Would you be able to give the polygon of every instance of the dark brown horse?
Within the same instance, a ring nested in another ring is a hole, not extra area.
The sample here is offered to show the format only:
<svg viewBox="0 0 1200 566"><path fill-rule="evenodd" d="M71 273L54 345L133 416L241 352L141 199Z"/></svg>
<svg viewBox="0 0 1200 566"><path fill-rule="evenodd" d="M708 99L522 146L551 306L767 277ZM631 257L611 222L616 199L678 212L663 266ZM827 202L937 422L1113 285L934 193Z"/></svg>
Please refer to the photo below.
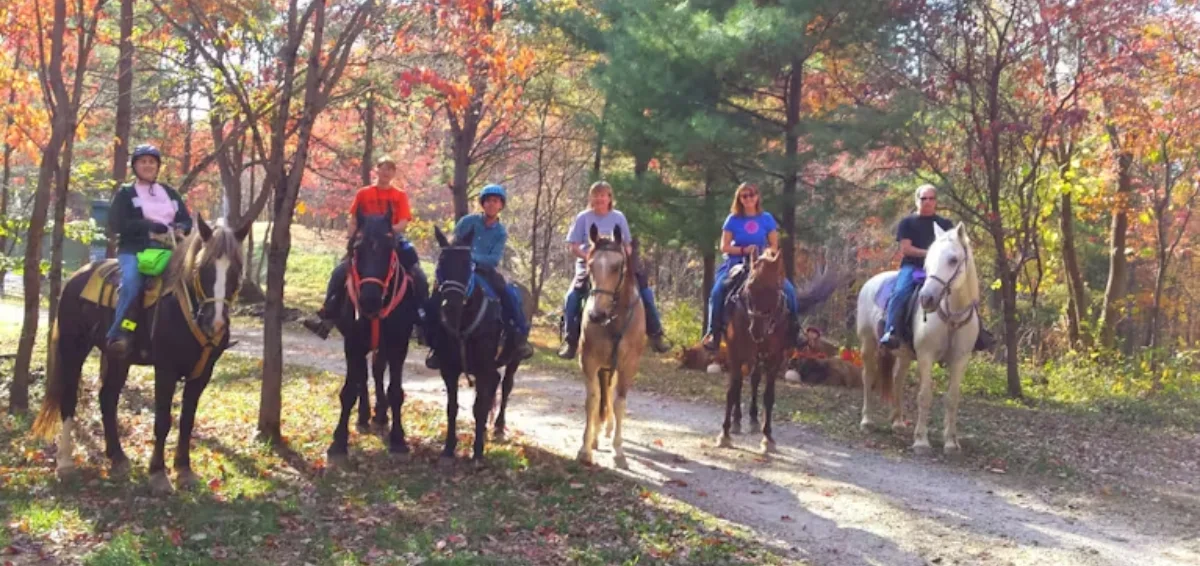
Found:
<svg viewBox="0 0 1200 566"><path fill-rule="evenodd" d="M785 274L783 262L777 250L769 249L761 256L751 258L749 275L745 284L724 307L726 324L724 337L728 348L728 376L725 417L718 445L725 448L732 447L731 430L736 434L741 434L741 391L743 379L743 366L750 368L751 393L750 404L750 425L759 429L757 397L760 383L765 376L766 382L763 398L765 418L761 426L763 437L760 447L764 453L776 452L771 426L775 394L775 381L784 368L788 349L796 338L789 333L789 315L783 290ZM806 291L796 293L801 312L811 309L829 297L836 288L836 277L831 273L819 278Z"/></svg>
<svg viewBox="0 0 1200 566"><path fill-rule="evenodd" d="M104 354L100 401L107 456L113 473L126 473L130 463L120 444L115 411L131 365L154 365L155 375L155 446L149 469L152 490L159 493L173 490L165 469L165 442L171 426L171 405L178 381L185 382L179 437L174 464L180 483L191 483L196 479L190 468L190 440L198 401L209 382L215 363L229 345L229 316L241 279L243 260L241 245L250 228L250 222L236 233L221 225L211 228L198 215L197 228L178 245L162 278L162 292L155 304L143 311L128 358L117 359ZM104 348L106 331L112 322L117 273L115 259L91 263L70 276L63 289L49 347L51 356L46 396L33 427L34 434L47 439L63 423L58 439L57 466L60 475L72 471L75 421L82 366L93 347Z"/></svg>

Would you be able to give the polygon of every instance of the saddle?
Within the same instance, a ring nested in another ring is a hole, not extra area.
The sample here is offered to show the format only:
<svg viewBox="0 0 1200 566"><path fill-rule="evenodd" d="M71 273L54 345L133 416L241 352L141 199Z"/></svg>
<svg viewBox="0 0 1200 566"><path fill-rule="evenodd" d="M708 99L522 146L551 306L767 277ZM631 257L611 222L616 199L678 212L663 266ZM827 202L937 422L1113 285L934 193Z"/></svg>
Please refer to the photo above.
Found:
<svg viewBox="0 0 1200 566"><path fill-rule="evenodd" d="M926 279L926 273L920 269L916 269L913 274L915 286L905 306L902 319L898 322L897 327L898 336L904 344L911 345L913 340L912 331L912 323L918 311L919 299L919 293ZM884 312L884 316L877 320L876 339L881 338L885 331L887 305L893 293L897 275L892 275L883 281L874 297L875 304Z"/></svg>
<svg viewBox="0 0 1200 566"><path fill-rule="evenodd" d="M728 273L726 280L725 294L723 298L722 304L727 305L735 301L748 281L750 272L745 263L739 263L731 267Z"/></svg>
<svg viewBox="0 0 1200 566"><path fill-rule="evenodd" d="M129 359L132 364L148 364L154 309L163 294L163 281L161 277L145 277L142 287L140 304L136 301L128 315L138 323L132 334L132 345ZM80 294L80 299L111 310L116 306L121 274L118 262L114 258L100 261L98 266L93 270Z"/></svg>

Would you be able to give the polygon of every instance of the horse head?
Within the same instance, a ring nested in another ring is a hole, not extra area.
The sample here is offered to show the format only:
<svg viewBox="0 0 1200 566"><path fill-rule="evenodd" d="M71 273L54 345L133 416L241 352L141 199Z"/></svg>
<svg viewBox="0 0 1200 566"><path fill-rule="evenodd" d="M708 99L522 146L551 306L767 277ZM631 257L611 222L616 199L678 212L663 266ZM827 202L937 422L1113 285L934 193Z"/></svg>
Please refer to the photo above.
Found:
<svg viewBox="0 0 1200 566"><path fill-rule="evenodd" d="M384 298L392 279L399 276L398 259L396 252L396 241L391 222L392 215L390 206L385 215L365 215L358 211L356 213L358 232L351 243L351 274L356 290L359 315L368 318L378 315L384 306Z"/></svg>
<svg viewBox="0 0 1200 566"><path fill-rule="evenodd" d="M961 222L951 230L944 230L936 223L934 224L935 240L928 250L923 267L928 277L919 294L920 305L924 311L930 312L936 309L939 302L945 297L961 289L966 285L972 285L975 271L969 238Z"/></svg>
<svg viewBox="0 0 1200 566"><path fill-rule="evenodd" d="M603 324L615 318L616 304L628 280L636 279L631 270L632 265L627 256L622 234L618 226L611 239L599 234L597 227L593 223L589 233L589 238L592 244L586 262L591 285L592 299L588 317L591 322Z"/></svg>
<svg viewBox="0 0 1200 566"><path fill-rule="evenodd" d="M768 249L761 255L756 254L751 258L750 273L747 282L747 287L752 296L762 295L764 299L779 293L782 291L785 274L781 253L774 249Z"/></svg>
<svg viewBox="0 0 1200 566"><path fill-rule="evenodd" d="M475 233L473 229L453 242L449 241L439 228L435 227L435 236L440 248L436 269L439 293L442 301L440 310L441 322L445 327L453 332L461 328L463 314L471 288L471 281L474 271L474 264L471 253Z"/></svg>
<svg viewBox="0 0 1200 566"><path fill-rule="evenodd" d="M228 326L231 306L240 287L244 262L242 244L252 226L250 221L235 232L220 221L214 226L209 226L198 213L196 227L177 248L163 278L166 288L173 288L178 285L189 286L188 292L193 295L196 301L195 319L201 330L209 335L214 335Z"/></svg>

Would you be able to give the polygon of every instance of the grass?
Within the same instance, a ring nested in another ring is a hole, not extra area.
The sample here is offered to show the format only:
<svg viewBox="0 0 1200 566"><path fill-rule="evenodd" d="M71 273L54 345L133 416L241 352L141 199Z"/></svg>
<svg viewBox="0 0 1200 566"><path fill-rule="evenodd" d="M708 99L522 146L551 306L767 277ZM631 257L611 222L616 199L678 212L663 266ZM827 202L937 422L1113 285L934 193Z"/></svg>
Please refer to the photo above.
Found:
<svg viewBox="0 0 1200 566"><path fill-rule="evenodd" d="M80 415L80 472L63 482L54 478L54 448L27 436L28 417L0 416L0 545L20 554L97 564L298 564L405 563L454 564L762 564L795 562L753 539L751 534L604 469L585 466L523 443L489 443L487 470L477 471L463 462L448 472L434 466L445 428L442 405L409 400L404 407L404 423L415 453L407 463L392 459L378 436L351 434L352 471L327 469L324 456L336 417L340 377L299 366L287 366L284 384L285 447L273 448L255 440L260 361L226 353L200 405L191 461L201 483L162 498L149 495L145 468L152 445L153 413L139 409L154 387L145 370L132 372L120 413L124 445L135 465L129 477L107 476L93 379L87 378ZM16 340L15 330L0 330L0 345ZM470 448L469 433L459 440L463 457Z"/></svg>

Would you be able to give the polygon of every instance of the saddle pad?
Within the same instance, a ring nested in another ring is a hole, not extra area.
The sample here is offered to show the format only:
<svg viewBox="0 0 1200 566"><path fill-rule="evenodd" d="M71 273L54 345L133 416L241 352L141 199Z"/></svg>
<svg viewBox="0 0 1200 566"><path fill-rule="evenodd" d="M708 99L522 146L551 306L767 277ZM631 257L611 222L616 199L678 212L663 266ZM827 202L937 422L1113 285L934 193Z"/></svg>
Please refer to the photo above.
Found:
<svg viewBox="0 0 1200 566"><path fill-rule="evenodd" d="M93 270L80 295L83 300L109 308L115 308L120 280L120 271L118 262L112 258L100 262L99 266ZM143 308L149 308L157 302L161 293L162 281L160 277L146 278L143 288Z"/></svg>
<svg viewBox="0 0 1200 566"><path fill-rule="evenodd" d="M886 310L888 302L893 292L897 275L891 275L882 282L874 297L875 304L880 308ZM924 270L919 269L913 272L913 276L916 286L914 293L920 289L926 277Z"/></svg>

